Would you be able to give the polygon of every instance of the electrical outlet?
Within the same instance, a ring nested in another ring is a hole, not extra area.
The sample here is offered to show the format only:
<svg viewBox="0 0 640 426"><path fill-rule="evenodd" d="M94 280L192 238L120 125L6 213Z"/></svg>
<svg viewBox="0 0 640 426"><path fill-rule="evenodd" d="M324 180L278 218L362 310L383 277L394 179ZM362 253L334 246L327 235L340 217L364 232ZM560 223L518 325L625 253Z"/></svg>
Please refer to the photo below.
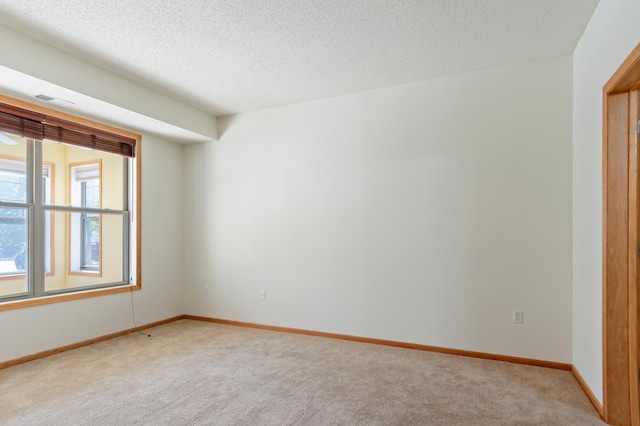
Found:
<svg viewBox="0 0 640 426"><path fill-rule="evenodd" d="M205 286L204 285L203 290L204 295L208 295L209 294L209 290L207 286Z"/></svg>
<svg viewBox="0 0 640 426"><path fill-rule="evenodd" d="M261 289L259 293L259 296L260 300L266 300L266 291L265 289Z"/></svg>
<svg viewBox="0 0 640 426"><path fill-rule="evenodd" d="M521 310L513 310L513 323L518 324L522 324L523 322L523 311Z"/></svg>

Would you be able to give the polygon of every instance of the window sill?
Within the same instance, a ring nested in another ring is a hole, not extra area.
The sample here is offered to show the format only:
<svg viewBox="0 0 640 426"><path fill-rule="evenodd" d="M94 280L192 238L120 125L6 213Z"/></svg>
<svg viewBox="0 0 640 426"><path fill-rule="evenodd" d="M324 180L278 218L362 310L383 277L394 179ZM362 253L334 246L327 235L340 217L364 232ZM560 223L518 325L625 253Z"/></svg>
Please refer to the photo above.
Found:
<svg viewBox="0 0 640 426"><path fill-rule="evenodd" d="M0 281L9 280L21 279L25 279L27 275L23 272L17 272L14 274L4 274L0 275Z"/></svg>
<svg viewBox="0 0 640 426"><path fill-rule="evenodd" d="M99 277L102 277L102 271L100 270L91 271L93 270L75 270L73 271L69 271L68 275L77 276Z"/></svg>
<svg viewBox="0 0 640 426"><path fill-rule="evenodd" d="M0 302L0 312L5 311L44 305L63 302L82 299L121 293L136 291L141 290L141 286L139 285L127 285L119 287L114 287L102 289L89 290L78 292L64 294L12 301Z"/></svg>

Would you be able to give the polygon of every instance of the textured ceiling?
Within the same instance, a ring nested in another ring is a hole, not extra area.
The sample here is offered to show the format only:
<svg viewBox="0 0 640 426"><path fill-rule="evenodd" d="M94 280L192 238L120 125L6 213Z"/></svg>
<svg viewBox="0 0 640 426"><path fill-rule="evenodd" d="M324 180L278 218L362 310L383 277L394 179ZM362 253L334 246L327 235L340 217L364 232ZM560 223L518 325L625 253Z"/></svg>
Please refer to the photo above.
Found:
<svg viewBox="0 0 640 426"><path fill-rule="evenodd" d="M568 54L573 51L599 0L209 0L0 0L0 22L103 67L217 115L241 112L398 84L546 57Z"/></svg>

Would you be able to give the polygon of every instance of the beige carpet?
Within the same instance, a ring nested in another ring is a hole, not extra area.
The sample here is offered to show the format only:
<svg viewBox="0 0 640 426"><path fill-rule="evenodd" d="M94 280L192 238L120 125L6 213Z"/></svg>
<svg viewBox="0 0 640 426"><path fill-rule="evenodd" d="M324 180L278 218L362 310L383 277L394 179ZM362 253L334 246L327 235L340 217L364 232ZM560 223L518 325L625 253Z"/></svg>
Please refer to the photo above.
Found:
<svg viewBox="0 0 640 426"><path fill-rule="evenodd" d="M5 425L582 425L604 425L570 372L405 349L184 320L148 330L152 337L132 334L0 371L0 424Z"/></svg>

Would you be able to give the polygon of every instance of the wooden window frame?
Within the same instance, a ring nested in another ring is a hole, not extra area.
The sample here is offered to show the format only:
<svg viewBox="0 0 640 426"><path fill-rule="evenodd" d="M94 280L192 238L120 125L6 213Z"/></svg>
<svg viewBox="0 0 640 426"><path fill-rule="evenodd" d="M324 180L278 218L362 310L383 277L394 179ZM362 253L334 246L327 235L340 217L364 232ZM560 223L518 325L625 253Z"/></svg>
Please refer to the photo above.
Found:
<svg viewBox="0 0 640 426"><path fill-rule="evenodd" d="M135 140L135 176L130 176L134 183L132 187L134 202L132 209L134 213L135 233L130 233L130 238L135 240L135 253L131 253L130 257L135 265L135 280L133 284L114 287L81 290L75 292L34 298L0 302L0 311L12 310L82 299L141 290L142 286L142 225L141 221L142 215L142 186L141 182L142 170L142 143L140 135L132 132L65 113L0 94L0 103L38 114L45 115L49 118L53 118L62 123L74 123L80 128L88 128L95 129L97 133L104 132L117 135Z"/></svg>
<svg viewBox="0 0 640 426"><path fill-rule="evenodd" d="M639 166L637 121L640 117L640 45L639 43L603 88L603 315L603 417L609 424L640 426L638 376L638 236L639 197L638 192Z"/></svg>

